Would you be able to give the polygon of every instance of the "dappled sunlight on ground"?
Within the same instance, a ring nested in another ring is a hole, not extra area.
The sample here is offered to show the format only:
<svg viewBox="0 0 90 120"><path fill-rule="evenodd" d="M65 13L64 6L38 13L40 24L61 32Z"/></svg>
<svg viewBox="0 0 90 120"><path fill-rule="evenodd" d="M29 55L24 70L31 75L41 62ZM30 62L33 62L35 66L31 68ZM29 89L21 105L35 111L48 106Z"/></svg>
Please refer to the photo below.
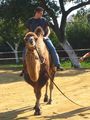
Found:
<svg viewBox="0 0 90 120"><path fill-rule="evenodd" d="M5 70L1 69L0 72L0 120L61 120L86 120L90 120L90 77L90 69L86 69L76 70L72 69L63 71L64 72L57 72L55 79L55 82L62 91L71 99L77 103L82 105L85 107L80 108L79 106L75 105L69 101L54 87L53 94L53 100L52 105L48 105L45 103L43 103L43 100L45 89L44 87L42 90L41 107L42 115L38 117L34 116L33 114L34 112L33 107L35 103L35 98L34 93L32 87L27 84L23 79L23 78L19 76L20 72L21 71L13 70Z"/></svg>

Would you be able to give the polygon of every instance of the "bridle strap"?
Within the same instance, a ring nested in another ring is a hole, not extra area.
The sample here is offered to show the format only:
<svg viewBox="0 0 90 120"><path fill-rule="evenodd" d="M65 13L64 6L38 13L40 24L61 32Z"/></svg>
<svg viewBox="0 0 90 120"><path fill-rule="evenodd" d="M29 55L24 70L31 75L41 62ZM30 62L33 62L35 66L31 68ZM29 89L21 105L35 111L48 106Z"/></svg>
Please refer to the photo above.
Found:
<svg viewBox="0 0 90 120"><path fill-rule="evenodd" d="M35 50L37 51L39 58L41 64L44 64L45 63L45 59L41 56L37 48L37 46L35 46Z"/></svg>

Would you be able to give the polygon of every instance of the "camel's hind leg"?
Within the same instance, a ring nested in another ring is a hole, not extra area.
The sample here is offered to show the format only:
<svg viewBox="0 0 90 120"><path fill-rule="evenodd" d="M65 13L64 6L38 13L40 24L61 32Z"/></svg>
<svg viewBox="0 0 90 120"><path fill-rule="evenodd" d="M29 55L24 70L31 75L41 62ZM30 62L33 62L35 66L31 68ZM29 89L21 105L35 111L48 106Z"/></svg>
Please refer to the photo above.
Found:
<svg viewBox="0 0 90 120"><path fill-rule="evenodd" d="M34 115L41 115L40 107L40 103L41 93L41 89L34 89L35 94L36 98L36 103L34 109L35 107L35 111Z"/></svg>
<svg viewBox="0 0 90 120"><path fill-rule="evenodd" d="M53 81L52 83L53 79L52 81L50 79L50 97L48 103L49 104L51 104L52 100L52 96L53 86Z"/></svg>
<svg viewBox="0 0 90 120"><path fill-rule="evenodd" d="M51 104L52 100L52 96L53 86L54 88L53 82L55 75L55 73L56 69L54 67L51 72L51 74L49 74L50 78L50 98L48 102L48 104Z"/></svg>
<svg viewBox="0 0 90 120"><path fill-rule="evenodd" d="M44 102L48 102L48 80L46 84L46 89L44 98Z"/></svg>

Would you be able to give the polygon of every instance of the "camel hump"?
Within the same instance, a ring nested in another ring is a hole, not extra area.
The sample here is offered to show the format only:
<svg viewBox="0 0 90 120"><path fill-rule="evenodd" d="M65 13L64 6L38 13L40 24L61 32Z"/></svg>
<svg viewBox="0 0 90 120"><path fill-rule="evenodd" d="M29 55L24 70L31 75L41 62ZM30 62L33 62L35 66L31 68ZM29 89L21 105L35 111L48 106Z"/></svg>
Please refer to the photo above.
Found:
<svg viewBox="0 0 90 120"><path fill-rule="evenodd" d="M35 34L38 36L42 35L43 36L44 36L44 32L42 28L42 26L41 28L40 26L35 29Z"/></svg>

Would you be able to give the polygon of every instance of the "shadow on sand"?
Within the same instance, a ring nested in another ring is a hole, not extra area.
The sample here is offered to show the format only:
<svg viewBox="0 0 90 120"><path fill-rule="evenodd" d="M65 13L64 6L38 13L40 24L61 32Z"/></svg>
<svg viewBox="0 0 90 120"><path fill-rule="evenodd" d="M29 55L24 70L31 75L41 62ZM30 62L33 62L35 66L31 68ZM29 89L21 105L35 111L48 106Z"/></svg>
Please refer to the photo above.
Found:
<svg viewBox="0 0 90 120"><path fill-rule="evenodd" d="M43 117L47 120L58 119L67 119L75 116L79 116L85 118L83 119L90 118L85 115L90 115L90 112L87 112L86 114L86 111L90 110L90 107L83 107L85 108L81 108L77 109L67 112L59 114L56 114L52 116L45 116ZM85 112L85 113L81 113L84 112Z"/></svg>
<svg viewBox="0 0 90 120"><path fill-rule="evenodd" d="M2 71L4 72L0 72L0 84L5 84L14 82L18 82L22 80L24 80L24 78L22 77L20 77L20 70L16 69L18 68L13 69L15 68L10 69L6 70L8 69L1 69L0 67L0 71L4 70ZM69 69L71 70L65 70L61 72L57 72L55 77L67 77L72 76L72 77L77 75L87 73L85 72L90 72L90 69L79 69L81 70L75 69L77 70L73 69Z"/></svg>
<svg viewBox="0 0 90 120"><path fill-rule="evenodd" d="M87 115L90 115L90 113L86 111L90 110L90 107L83 107L85 108L81 108L77 109L67 112L59 114L56 114L55 112L55 114L51 116L39 116L40 118L44 118L44 120L60 119L65 119L70 118L75 116L79 116L85 118L85 119L90 117L87 117ZM29 112L33 110L33 107L26 106L28 107L22 107L24 108L17 109L10 111L0 113L0 120L28 120L28 118L29 118L34 115L29 115L24 117L16 118L21 114L23 114ZM86 113L81 113L84 112ZM41 114L43 115L43 113Z"/></svg>
<svg viewBox="0 0 90 120"><path fill-rule="evenodd" d="M23 107L23 108L10 111L0 113L0 120L27 120L28 118L29 117L31 116L28 116L17 118L17 116L24 113L29 112L33 110L33 107Z"/></svg>
<svg viewBox="0 0 90 120"><path fill-rule="evenodd" d="M13 73L12 71L10 72L4 71L6 72L1 72L0 75L0 84L6 84L10 83L17 82L24 80L24 78L22 76L21 78L19 74L21 73L18 71L16 72L18 73Z"/></svg>
<svg viewBox="0 0 90 120"><path fill-rule="evenodd" d="M68 69L70 70L66 70L62 72L58 72L56 73L56 77L64 77L75 76L81 74L83 74L87 72L90 72L90 69Z"/></svg>

